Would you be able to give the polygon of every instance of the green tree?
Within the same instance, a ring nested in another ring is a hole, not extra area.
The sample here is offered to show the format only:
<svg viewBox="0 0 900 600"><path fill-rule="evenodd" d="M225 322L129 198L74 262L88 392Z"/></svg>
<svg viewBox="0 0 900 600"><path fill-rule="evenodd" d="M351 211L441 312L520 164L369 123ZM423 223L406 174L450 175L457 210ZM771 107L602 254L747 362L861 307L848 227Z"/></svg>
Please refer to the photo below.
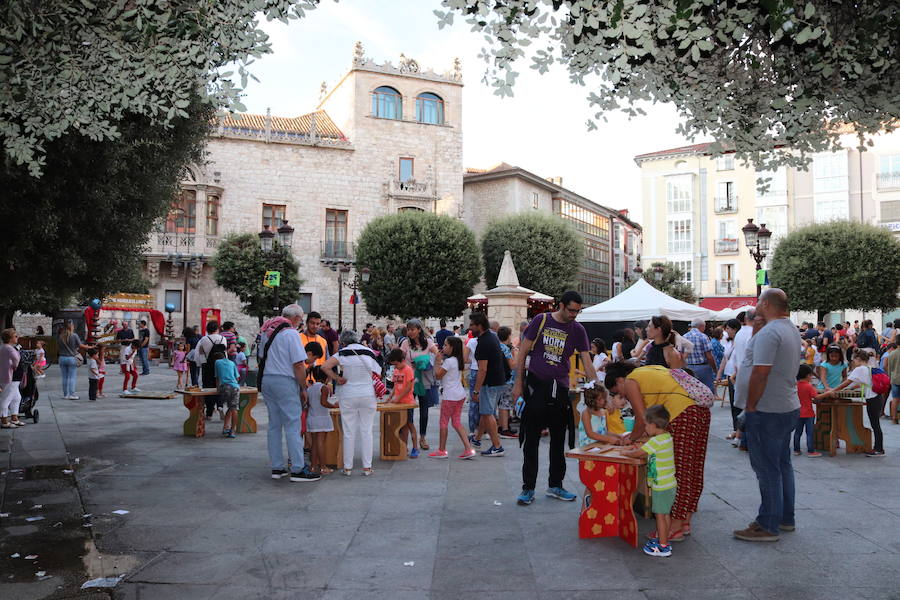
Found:
<svg viewBox="0 0 900 600"><path fill-rule="evenodd" d="M900 18L896 0L862 0L851 4L822 0L771 0L755 2L744 0L664 0L589 2L578 0L503 0L443 0L446 12L436 11L441 27L459 14L494 45L481 54L488 65L486 76L499 95L512 95L516 61L528 57L532 68L545 73L555 62L564 65L574 83L592 88L587 100L597 109L594 119L602 119L606 111L620 110L631 116L642 114L641 104L647 101L673 103L683 119L677 130L687 137L708 136L758 165L807 164L810 153L838 147L840 128L824 126L823 118L837 124L853 123L860 136L895 127L900 110L900 53L896 52ZM773 138L791 146L773 152Z"/></svg>
<svg viewBox="0 0 900 600"><path fill-rule="evenodd" d="M239 100L250 76L246 66L272 49L267 35L258 27L260 17L289 21L316 7L318 0L198 0L186 2L170 0L54 0L50 2L6 0L0 13L0 136L6 155L17 164L26 164L33 175L39 174L48 156L50 141L71 133L95 141L112 141L123 135L121 124L129 115L145 117L152 125L170 126L178 119L188 118L188 109L198 86L204 90L204 100L216 108L245 109ZM237 65L240 87L233 82L231 65Z"/></svg>
<svg viewBox="0 0 900 600"><path fill-rule="evenodd" d="M273 245L273 254L267 255L261 248L258 236L251 233L229 235L220 243L212 262L214 270L214 278L217 284L237 296L243 304L241 311L248 315L257 317L261 325L265 317L275 316L275 288L264 287L263 282L266 271L278 271L282 274L277 293L280 307L296 301L303 281L299 275L299 265L292 253L275 241Z"/></svg>
<svg viewBox="0 0 900 600"><path fill-rule="evenodd" d="M377 218L366 226L358 240L356 261L359 268L369 268L371 272L370 280L361 284L361 294L368 312L379 317L398 315L402 318L419 317L458 317L467 308L466 300L481 277L481 264L477 245L473 232L461 222L450 217L417 211L407 211Z"/></svg>
<svg viewBox="0 0 900 600"><path fill-rule="evenodd" d="M690 284L684 282L684 272L673 263L653 262L650 267L644 271L644 280L653 287L674 298L690 303L696 303L696 298L693 289ZM657 267L662 267L662 271L660 279L656 279L656 272L653 270ZM634 284L637 280L631 280L626 284L625 289Z"/></svg>
<svg viewBox="0 0 900 600"><path fill-rule="evenodd" d="M521 286L546 294L557 297L564 291L573 287L582 260L584 243L574 227L557 216L541 213L523 213L498 219L489 223L483 235L481 244L485 270L485 278L488 288L495 287L505 251L510 251Z"/></svg>
<svg viewBox="0 0 900 600"><path fill-rule="evenodd" d="M900 242L886 229L856 222L836 221L829 223L806 226L793 231L780 241L773 255L769 277L771 285L783 289L786 293L792 310L816 311L820 318L830 311L849 309L864 310L891 310L900 305L897 293L900 288Z"/></svg>
<svg viewBox="0 0 900 600"><path fill-rule="evenodd" d="M8 326L16 310L48 314L77 298L103 297L114 292L140 290L141 257L150 229L168 210L186 165L202 162L212 108L195 97L185 118L178 117L167 127L131 114L118 123L119 137L113 141L93 141L76 133L64 135L45 145L46 157L42 178L34 178L25 166L0 160L0 233L6 249L0 273L2 292L0 299L0 316Z"/></svg>

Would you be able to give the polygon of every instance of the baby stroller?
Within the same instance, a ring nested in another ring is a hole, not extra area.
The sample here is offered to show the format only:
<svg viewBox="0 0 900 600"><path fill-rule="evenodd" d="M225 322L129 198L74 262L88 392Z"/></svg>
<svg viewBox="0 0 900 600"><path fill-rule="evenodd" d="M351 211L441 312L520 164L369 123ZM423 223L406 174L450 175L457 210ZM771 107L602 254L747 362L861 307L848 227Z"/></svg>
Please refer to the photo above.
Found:
<svg viewBox="0 0 900 600"><path fill-rule="evenodd" d="M39 398L39 392L33 366L35 359L35 350L20 350L20 362L25 365L22 379L20 383L20 390L21 400L19 410L27 418L32 419L34 423L38 423L40 414L38 409L35 408Z"/></svg>

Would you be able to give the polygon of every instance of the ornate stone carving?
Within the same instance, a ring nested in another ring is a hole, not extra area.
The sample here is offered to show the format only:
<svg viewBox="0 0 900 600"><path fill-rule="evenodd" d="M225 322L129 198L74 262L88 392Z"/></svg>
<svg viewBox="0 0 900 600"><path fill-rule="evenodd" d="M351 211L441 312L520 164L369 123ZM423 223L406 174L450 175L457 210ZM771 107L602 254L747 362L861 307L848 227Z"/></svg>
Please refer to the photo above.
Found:
<svg viewBox="0 0 900 600"><path fill-rule="evenodd" d="M399 69L401 73L419 73L420 69L418 64L415 60L411 58L407 58L404 54L400 54L400 62Z"/></svg>
<svg viewBox="0 0 900 600"><path fill-rule="evenodd" d="M452 70L449 75L449 78L455 81L462 81L462 72L461 61L459 57L455 58L454 57Z"/></svg>
<svg viewBox="0 0 900 600"><path fill-rule="evenodd" d="M179 272L180 262L173 260L170 264L170 277L173 279L177 279L179 276Z"/></svg>
<svg viewBox="0 0 900 600"><path fill-rule="evenodd" d="M191 264L190 281L190 286L194 289L199 288L201 275L202 275L203 263L198 261Z"/></svg>
<svg viewBox="0 0 900 600"><path fill-rule="evenodd" d="M147 262L147 277L151 285L154 286L158 283L159 279L160 262L158 261L151 260Z"/></svg>
<svg viewBox="0 0 900 600"><path fill-rule="evenodd" d="M323 102L328 94L327 84L324 80L320 85L319 103Z"/></svg>
<svg viewBox="0 0 900 600"><path fill-rule="evenodd" d="M367 61L361 41L357 41L354 46L353 51L353 65L364 65Z"/></svg>

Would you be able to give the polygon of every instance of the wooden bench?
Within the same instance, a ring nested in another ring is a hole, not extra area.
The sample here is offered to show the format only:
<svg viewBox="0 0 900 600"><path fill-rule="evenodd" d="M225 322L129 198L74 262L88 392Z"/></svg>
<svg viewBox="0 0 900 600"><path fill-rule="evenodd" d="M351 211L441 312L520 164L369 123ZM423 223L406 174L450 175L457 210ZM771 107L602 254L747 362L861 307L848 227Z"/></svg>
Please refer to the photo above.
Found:
<svg viewBox="0 0 900 600"><path fill-rule="evenodd" d="M650 493L646 483L646 459L641 459L626 457L621 454L622 446L601 445L591 449L594 444L569 451L565 456L579 460L579 475L585 489L578 525L579 537L584 539L602 537L620 537L634 547L638 546L638 531L635 513L636 495L640 515L649 516Z"/></svg>
<svg viewBox="0 0 900 600"><path fill-rule="evenodd" d="M183 426L184 436L203 437L205 433L205 405L204 398L218 394L217 389L190 388L177 391L183 395L183 404L189 411L189 415ZM258 389L253 387L241 387L240 392L237 415L233 428L234 433L257 433L257 423L252 415L252 410L256 406L258 398Z"/></svg>
<svg viewBox="0 0 900 600"><path fill-rule="evenodd" d="M859 396L859 391L854 391L855 399L848 397L821 400L816 403L816 420L814 428L814 443L817 450L828 452L830 456L835 456L840 440L844 441L847 453L863 453L872 449L872 431L863 425L863 410L865 403Z"/></svg>

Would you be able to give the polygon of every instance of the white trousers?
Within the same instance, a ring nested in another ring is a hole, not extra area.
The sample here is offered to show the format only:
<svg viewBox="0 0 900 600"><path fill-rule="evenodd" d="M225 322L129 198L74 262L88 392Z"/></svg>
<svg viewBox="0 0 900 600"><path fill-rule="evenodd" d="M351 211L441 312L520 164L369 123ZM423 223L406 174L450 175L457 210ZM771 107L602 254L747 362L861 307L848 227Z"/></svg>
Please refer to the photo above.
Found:
<svg viewBox="0 0 900 600"><path fill-rule="evenodd" d="M7 384L3 384L0 394L0 417L8 417L11 415L17 415L21 398L19 387L19 382L15 381Z"/></svg>
<svg viewBox="0 0 900 600"><path fill-rule="evenodd" d="M360 436L362 461L363 468L371 468L373 455L373 428L376 412L376 403L374 398L349 398L340 400L341 418L343 433L343 460L345 469L352 469L354 460L355 448L355 442L358 432Z"/></svg>

